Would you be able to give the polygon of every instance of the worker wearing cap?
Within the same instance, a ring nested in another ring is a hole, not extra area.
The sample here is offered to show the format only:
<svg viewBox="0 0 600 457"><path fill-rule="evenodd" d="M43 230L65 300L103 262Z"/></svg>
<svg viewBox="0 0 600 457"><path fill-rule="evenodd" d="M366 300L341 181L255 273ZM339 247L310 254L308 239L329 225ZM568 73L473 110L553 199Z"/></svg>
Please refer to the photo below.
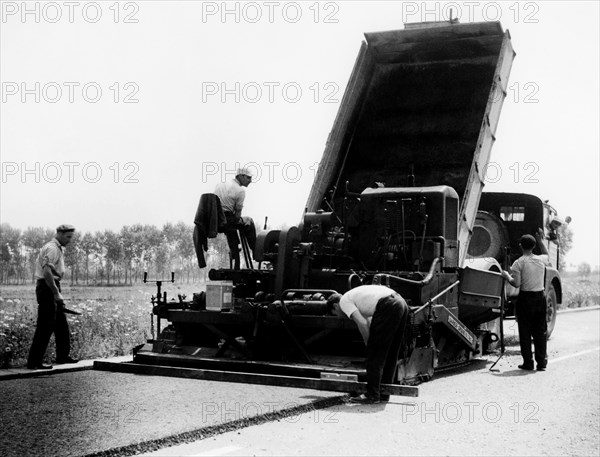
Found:
<svg viewBox="0 0 600 457"><path fill-rule="evenodd" d="M79 361L70 357L70 335L68 323L65 314L64 300L61 294L60 281L64 274L65 269L63 248L70 243L74 235L75 228L70 225L62 225L57 228L56 236L42 247L35 266L36 290L36 296L38 304L38 311L37 324L31 348L29 353L27 367L31 369L51 369L53 366L43 364L43 360L51 335L55 333L56 353L56 364L73 363Z"/></svg>
<svg viewBox="0 0 600 457"><path fill-rule="evenodd" d="M246 235L250 249L254 249L256 238L256 234L253 220L248 217L242 217L242 211L245 198L245 189L252 181L252 173L248 168L244 167L237 170L236 177L230 181L223 183L219 183L216 187L214 193L219 197L226 219L226 225L223 229L227 239L232 259L234 262L234 269L240 269L240 251L239 247L240 241L237 231L240 230Z"/></svg>
<svg viewBox="0 0 600 457"><path fill-rule="evenodd" d="M382 285L362 285L350 290L343 295L333 294L327 301L328 305L336 315L348 317L355 322L362 336L367 348L366 370L367 374L367 393L349 400L354 403L371 404L389 400L389 395L380 393L380 384L391 384L395 380L398 359L403 339L408 316L408 306L404 299L392 289Z"/></svg>
<svg viewBox="0 0 600 457"><path fill-rule="evenodd" d="M512 264L511 272L503 271L502 276L514 287L520 288L517 300L516 307L521 354L523 358L523 364L517 367L526 370L533 370L534 366L531 345L531 340L533 340L538 371L545 371L547 364L547 307L545 293L545 268L550 265L547 249L542 240L543 230L539 228L535 238L531 235L522 235L519 244L524 254ZM543 255L536 255L532 252L537 243Z"/></svg>

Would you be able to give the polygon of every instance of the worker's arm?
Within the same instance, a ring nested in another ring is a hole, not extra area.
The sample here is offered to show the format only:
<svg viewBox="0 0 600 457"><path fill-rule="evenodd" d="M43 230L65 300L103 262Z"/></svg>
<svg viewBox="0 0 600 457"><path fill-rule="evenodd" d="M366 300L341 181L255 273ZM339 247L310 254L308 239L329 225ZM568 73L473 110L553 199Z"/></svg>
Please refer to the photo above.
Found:
<svg viewBox="0 0 600 457"><path fill-rule="evenodd" d="M538 245L539 245L542 255L549 255L549 253L544 241L544 234L543 229L539 228L538 231L535 236Z"/></svg>
<svg viewBox="0 0 600 457"><path fill-rule="evenodd" d="M52 272L52 268L48 265L43 266L43 273L45 281L48 286L52 292L54 297L55 301L62 302L63 298L55 283L54 276Z"/></svg>
<svg viewBox="0 0 600 457"><path fill-rule="evenodd" d="M521 275L519 259L513 263L511 267L510 272L503 270L501 274L503 278L509 282L513 286L519 289L521 282Z"/></svg>
<svg viewBox="0 0 600 457"><path fill-rule="evenodd" d="M369 325L368 321L362 316L358 310L357 310L352 313L350 317L356 324L363 338L365 346L368 342L370 332Z"/></svg>
<svg viewBox="0 0 600 457"><path fill-rule="evenodd" d="M502 277L506 280L513 286L519 289L521 281L520 272L516 272L511 270L512 274L504 270L503 272L502 270Z"/></svg>
<svg viewBox="0 0 600 457"><path fill-rule="evenodd" d="M244 204L245 198L245 192L244 188L240 187L237 193L234 198L234 208L236 223L243 224L242 216L242 212Z"/></svg>

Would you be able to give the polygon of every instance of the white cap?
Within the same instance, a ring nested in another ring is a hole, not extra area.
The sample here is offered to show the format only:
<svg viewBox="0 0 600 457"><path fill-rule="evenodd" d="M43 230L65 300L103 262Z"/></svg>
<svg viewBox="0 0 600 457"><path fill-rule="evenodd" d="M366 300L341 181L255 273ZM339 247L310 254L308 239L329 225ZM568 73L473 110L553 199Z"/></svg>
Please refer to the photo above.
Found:
<svg viewBox="0 0 600 457"><path fill-rule="evenodd" d="M237 170L237 172L236 176L239 175L244 175L252 178L253 176L253 174L248 167L242 167Z"/></svg>

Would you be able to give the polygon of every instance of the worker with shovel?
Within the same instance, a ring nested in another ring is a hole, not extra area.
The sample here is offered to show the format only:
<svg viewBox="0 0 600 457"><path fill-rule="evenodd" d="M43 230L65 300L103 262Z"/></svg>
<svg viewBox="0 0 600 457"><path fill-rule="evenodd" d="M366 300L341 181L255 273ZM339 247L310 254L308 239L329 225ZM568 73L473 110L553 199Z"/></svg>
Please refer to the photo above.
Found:
<svg viewBox="0 0 600 457"><path fill-rule="evenodd" d="M56 364L75 363L79 361L70 356L70 332L65 313L79 314L65 308L64 300L61 294L60 282L65 270L63 248L70 243L74 235L75 228L70 225L62 225L57 228L56 236L42 247L35 266L36 288L36 296L38 304L38 315L36 328L28 359L27 368L32 369L51 369L52 365L43 364L43 360L51 335L55 333L56 351Z"/></svg>

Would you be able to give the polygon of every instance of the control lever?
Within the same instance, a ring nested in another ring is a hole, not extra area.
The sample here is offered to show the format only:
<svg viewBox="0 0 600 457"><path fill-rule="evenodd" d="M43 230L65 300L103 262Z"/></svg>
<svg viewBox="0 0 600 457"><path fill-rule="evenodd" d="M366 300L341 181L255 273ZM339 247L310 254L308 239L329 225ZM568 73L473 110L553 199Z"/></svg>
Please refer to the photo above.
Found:
<svg viewBox="0 0 600 457"><path fill-rule="evenodd" d="M157 312L160 305L164 303L165 305L167 302L167 293L161 291L163 281L170 281L168 280L147 280L148 275L146 271L143 274L143 283L152 282L156 283L157 287L157 297L152 296L151 301L153 305L153 310L157 317L157 335L160 335L161 329L160 325L161 319ZM171 272L171 277L170 282L174 284L175 276L174 272Z"/></svg>

